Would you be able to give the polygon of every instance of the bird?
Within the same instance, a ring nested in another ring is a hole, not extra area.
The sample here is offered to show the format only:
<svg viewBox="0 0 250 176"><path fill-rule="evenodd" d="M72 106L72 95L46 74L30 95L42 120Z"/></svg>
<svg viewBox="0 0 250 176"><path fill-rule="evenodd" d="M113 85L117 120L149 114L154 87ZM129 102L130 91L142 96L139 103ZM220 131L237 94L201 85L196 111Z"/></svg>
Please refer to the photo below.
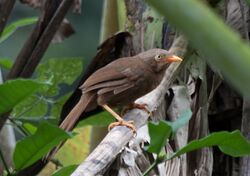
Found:
<svg viewBox="0 0 250 176"><path fill-rule="evenodd" d="M94 109L98 106L100 106L107 111L117 119L117 122L112 123L109 125L109 129L119 125L125 126L129 128L134 132L136 132L136 128L134 126L132 121L125 121L111 108L118 107L122 107L133 104L136 99L148 93L158 86L164 75L166 68L173 62L181 62L182 59L166 50L155 48L140 53L135 56L120 58L99 69L89 76L87 80L79 87L82 93L80 100L66 117L60 125L60 128L66 131L71 131L74 127L82 113L90 111ZM143 107L142 109L146 109L143 106L138 105L134 107Z"/></svg>
<svg viewBox="0 0 250 176"><path fill-rule="evenodd" d="M60 117L58 122L59 126L73 108L78 102L82 94L81 90L77 88L79 87L85 82L87 78L97 70L103 67L113 61L122 57L128 57L134 55L134 53L132 41L132 35L128 32L118 32L105 40L98 48L98 50L96 54L91 60L89 64L86 68L83 73L80 77L80 80L76 88L68 99L64 104L60 114ZM76 126L79 121L87 118L92 115L96 114L102 111L102 107L98 106L97 108L87 112L83 112L79 118L78 122L74 125Z"/></svg>

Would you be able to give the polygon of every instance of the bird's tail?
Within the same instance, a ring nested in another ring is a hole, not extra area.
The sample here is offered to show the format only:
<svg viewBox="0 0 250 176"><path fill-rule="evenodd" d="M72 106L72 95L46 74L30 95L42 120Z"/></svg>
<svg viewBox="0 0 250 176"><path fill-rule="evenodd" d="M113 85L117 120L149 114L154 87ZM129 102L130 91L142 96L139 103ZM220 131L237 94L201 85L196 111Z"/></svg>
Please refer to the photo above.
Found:
<svg viewBox="0 0 250 176"><path fill-rule="evenodd" d="M96 94L83 94L80 99L79 101L67 116L60 125L60 129L61 128L66 131L72 131L72 130L77 122L82 113L85 111L89 104L92 100L95 95ZM50 151L44 159L47 160L51 159L63 145L66 141L64 141L55 148Z"/></svg>
<svg viewBox="0 0 250 176"><path fill-rule="evenodd" d="M60 129L61 128L66 131L71 131L74 127L76 123L81 115L85 110L89 104L92 100L94 96L94 94L83 94L80 99L79 101L67 116L60 125Z"/></svg>

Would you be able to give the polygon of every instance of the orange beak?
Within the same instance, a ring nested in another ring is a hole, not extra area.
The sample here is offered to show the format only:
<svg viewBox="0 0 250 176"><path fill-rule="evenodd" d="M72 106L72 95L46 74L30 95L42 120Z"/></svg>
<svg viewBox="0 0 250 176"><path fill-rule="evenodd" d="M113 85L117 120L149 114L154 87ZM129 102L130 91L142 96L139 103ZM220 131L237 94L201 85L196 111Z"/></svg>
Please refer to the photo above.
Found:
<svg viewBox="0 0 250 176"><path fill-rule="evenodd" d="M173 62L182 62L182 59L180 57L173 55L172 56L165 58L165 61L170 63Z"/></svg>

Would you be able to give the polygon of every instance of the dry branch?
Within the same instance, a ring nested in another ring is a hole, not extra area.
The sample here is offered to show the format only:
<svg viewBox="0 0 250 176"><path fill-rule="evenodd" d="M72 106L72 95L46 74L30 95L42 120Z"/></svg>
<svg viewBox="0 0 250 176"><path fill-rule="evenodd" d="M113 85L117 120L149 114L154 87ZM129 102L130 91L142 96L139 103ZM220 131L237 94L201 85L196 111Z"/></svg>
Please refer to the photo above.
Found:
<svg viewBox="0 0 250 176"><path fill-rule="evenodd" d="M46 3L44 11L33 31L24 45L24 46L18 55L12 69L11 70L7 77L9 79L20 77L30 77L33 73L36 67L44 54L50 43L53 37L58 29L66 14L72 5L75 0L63 0L60 4L58 0L56 1L46 1Z"/></svg>
<svg viewBox="0 0 250 176"><path fill-rule="evenodd" d="M71 8L74 1L75 0L63 0L58 8L54 14L52 18L49 22L43 33L39 39L36 46L32 52L32 53L27 64L26 63L25 67L21 73L20 77L30 77L33 73L36 67L40 61L45 52L54 36L58 29L59 29L60 25L65 17L70 8Z"/></svg>
<svg viewBox="0 0 250 176"><path fill-rule="evenodd" d="M0 37L6 24L8 18L14 6L15 2L15 0L4 0L0 1Z"/></svg>
<svg viewBox="0 0 250 176"><path fill-rule="evenodd" d="M125 146L133 137L132 131L124 126L119 126L112 129L106 136L103 140L96 148L86 159L74 172L71 176L87 176L103 174L108 168L108 167L120 152ZM138 103L147 103L148 107L151 112L155 111L159 106L163 100L166 93L171 84L174 80L178 69L180 65L179 63L174 63L169 66L166 72L162 82L155 90L137 100ZM135 125L137 129L141 127L146 124L149 117L148 114L143 111L136 109L134 109L125 114L124 119L129 120L133 120ZM174 40L174 42L170 50L173 53L179 56L183 57L185 53L187 44L186 40L182 35Z"/></svg>

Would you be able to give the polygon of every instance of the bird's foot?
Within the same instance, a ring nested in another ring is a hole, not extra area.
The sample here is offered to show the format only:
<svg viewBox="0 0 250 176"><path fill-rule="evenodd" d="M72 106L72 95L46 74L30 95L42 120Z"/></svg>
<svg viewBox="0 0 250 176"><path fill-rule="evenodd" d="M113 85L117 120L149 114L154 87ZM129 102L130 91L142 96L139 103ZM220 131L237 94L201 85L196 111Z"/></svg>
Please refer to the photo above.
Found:
<svg viewBox="0 0 250 176"><path fill-rule="evenodd" d="M127 121L123 120L120 116L107 105L102 105L102 107L114 116L118 121L110 124L108 128L108 130L110 130L116 126L125 126L131 129L134 134L136 134L136 129L133 123L135 122L131 121Z"/></svg>
<svg viewBox="0 0 250 176"><path fill-rule="evenodd" d="M147 113L148 113L150 117L152 115L151 111L147 108L148 105L144 103L144 104L133 103L131 104L126 107L125 106L125 110L124 108L122 112L123 115L127 113L126 112L130 110L135 108L143 110Z"/></svg>
<svg viewBox="0 0 250 176"><path fill-rule="evenodd" d="M134 122L132 121L119 120L118 122L114 122L109 125L108 128L109 131L116 126L125 126L131 129L134 134L136 134L136 129L134 125Z"/></svg>

